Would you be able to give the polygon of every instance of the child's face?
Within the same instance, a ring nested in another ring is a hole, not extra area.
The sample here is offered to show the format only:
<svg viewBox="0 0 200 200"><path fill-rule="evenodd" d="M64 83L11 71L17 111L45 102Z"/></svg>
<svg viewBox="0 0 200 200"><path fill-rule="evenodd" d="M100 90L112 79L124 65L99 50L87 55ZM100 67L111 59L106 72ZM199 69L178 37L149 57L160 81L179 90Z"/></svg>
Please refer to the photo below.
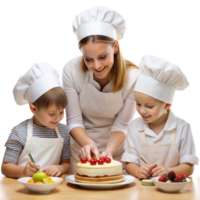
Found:
<svg viewBox="0 0 200 200"><path fill-rule="evenodd" d="M30 108L34 115L34 119L33 119L35 124L39 126L44 126L53 129L55 129L58 123L63 119L64 113L64 109L58 109L56 105L54 104L51 105L47 108L43 107L38 110L32 103L30 106Z"/></svg>
<svg viewBox="0 0 200 200"><path fill-rule="evenodd" d="M160 118L163 114L166 114L168 109L169 109L168 105L169 105L145 94L137 92L135 92L136 108L138 112L146 123L150 123L154 122Z"/></svg>

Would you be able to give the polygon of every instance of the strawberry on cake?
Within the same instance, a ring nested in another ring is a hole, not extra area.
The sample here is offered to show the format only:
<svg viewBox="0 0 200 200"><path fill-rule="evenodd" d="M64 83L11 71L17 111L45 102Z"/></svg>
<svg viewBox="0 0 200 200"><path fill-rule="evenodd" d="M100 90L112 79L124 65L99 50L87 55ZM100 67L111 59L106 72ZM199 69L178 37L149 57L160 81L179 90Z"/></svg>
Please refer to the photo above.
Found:
<svg viewBox="0 0 200 200"><path fill-rule="evenodd" d="M107 158L102 157L97 161L93 158L92 157L89 163L86 158L82 158L81 161L82 162L77 163L77 173L75 176L76 181L84 183L103 184L115 183L122 182L125 180L123 175L122 174L122 164L119 162L115 160L111 160L111 159L107 157Z"/></svg>

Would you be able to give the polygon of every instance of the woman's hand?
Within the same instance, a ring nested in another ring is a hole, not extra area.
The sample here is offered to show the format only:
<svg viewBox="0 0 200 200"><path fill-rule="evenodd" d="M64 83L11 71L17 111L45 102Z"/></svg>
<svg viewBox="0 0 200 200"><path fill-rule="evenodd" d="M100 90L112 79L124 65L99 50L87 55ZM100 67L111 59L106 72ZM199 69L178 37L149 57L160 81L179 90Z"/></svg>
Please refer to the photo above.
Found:
<svg viewBox="0 0 200 200"><path fill-rule="evenodd" d="M159 166L157 167L153 169L152 168L151 176L154 177L163 175L167 175L169 171L167 170L168 169L163 166Z"/></svg>
<svg viewBox="0 0 200 200"><path fill-rule="evenodd" d="M102 152L101 157L106 157L104 158L108 157L112 160L113 159L112 154L109 150L106 150Z"/></svg>
<svg viewBox="0 0 200 200"><path fill-rule="evenodd" d="M42 172L45 172L47 176L52 176L57 177L61 175L62 173L60 169L57 165L51 165L51 166L42 170Z"/></svg>
<svg viewBox="0 0 200 200"><path fill-rule="evenodd" d="M40 167L41 166L34 164L36 163L34 163L30 161L28 162L27 163L23 171L24 176L27 177L32 177L34 173L36 173L38 168L39 171Z"/></svg>
<svg viewBox="0 0 200 200"><path fill-rule="evenodd" d="M147 164L143 164L143 165L139 167L138 171L137 176L139 179L148 179L151 175L152 167L151 166Z"/></svg>
<svg viewBox="0 0 200 200"><path fill-rule="evenodd" d="M92 153L96 158L98 160L100 157L99 152L95 143L91 143L93 144L89 144L87 145L82 148L81 149L78 154L78 157L81 158L87 158L88 161L90 161Z"/></svg>

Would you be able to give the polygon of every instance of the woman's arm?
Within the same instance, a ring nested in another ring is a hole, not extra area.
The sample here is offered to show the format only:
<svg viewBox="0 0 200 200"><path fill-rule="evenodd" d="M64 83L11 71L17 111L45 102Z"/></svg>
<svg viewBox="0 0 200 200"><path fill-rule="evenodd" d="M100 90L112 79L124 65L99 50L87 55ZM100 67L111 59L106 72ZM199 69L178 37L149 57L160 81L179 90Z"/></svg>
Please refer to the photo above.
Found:
<svg viewBox="0 0 200 200"><path fill-rule="evenodd" d="M126 134L124 132L120 131L114 131L116 132L112 132L109 137L108 140L106 147L106 149L102 154L102 156L107 157L107 156L112 158L113 156L113 155L118 148L124 141L126 138Z"/></svg>
<svg viewBox="0 0 200 200"><path fill-rule="evenodd" d="M71 132L72 137L82 146L84 147L80 150L78 157L79 155L79 158L84 158L86 157L89 161L91 158L91 150L92 152L98 160L100 156L99 157L99 152L96 146L96 145L93 140L90 139L87 134L85 129L81 127L76 127L72 129Z"/></svg>

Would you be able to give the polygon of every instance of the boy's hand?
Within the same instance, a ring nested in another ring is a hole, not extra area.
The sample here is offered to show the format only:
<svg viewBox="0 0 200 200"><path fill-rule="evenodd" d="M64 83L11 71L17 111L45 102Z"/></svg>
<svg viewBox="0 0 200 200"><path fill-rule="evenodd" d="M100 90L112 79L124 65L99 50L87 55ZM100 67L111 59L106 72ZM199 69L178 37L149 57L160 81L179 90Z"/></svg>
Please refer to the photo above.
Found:
<svg viewBox="0 0 200 200"><path fill-rule="evenodd" d="M23 171L24 176L28 177L32 177L34 173L38 172L37 171L37 168L39 171L40 167L41 166L34 164L36 163L31 162L30 160L26 165Z"/></svg>
<svg viewBox="0 0 200 200"><path fill-rule="evenodd" d="M60 169L57 165L51 165L51 166L42 170L42 171L46 173L47 176L53 176L57 177L61 175L62 173Z"/></svg>
<svg viewBox="0 0 200 200"><path fill-rule="evenodd" d="M143 164L141 167L140 165L137 176L139 179L146 179L150 177L151 176L151 172L152 168L151 166L147 164Z"/></svg>
<svg viewBox="0 0 200 200"><path fill-rule="evenodd" d="M153 169L152 168L151 176L154 177L163 175L167 175L168 174L168 170L163 166L159 166L157 167Z"/></svg>

